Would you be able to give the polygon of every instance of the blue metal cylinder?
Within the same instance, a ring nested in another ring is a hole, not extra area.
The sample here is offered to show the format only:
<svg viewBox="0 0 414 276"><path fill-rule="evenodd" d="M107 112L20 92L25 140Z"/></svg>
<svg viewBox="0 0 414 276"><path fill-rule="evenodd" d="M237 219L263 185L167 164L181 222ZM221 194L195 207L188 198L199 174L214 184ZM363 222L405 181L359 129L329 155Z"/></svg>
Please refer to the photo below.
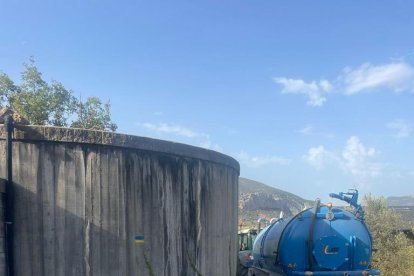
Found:
<svg viewBox="0 0 414 276"><path fill-rule="evenodd" d="M307 209L292 218L279 220L261 231L255 241L253 248L254 267L268 270L282 275L378 275L379 271L370 269L372 250L372 238L364 222L352 213L339 208L330 208L318 205L313 209Z"/></svg>

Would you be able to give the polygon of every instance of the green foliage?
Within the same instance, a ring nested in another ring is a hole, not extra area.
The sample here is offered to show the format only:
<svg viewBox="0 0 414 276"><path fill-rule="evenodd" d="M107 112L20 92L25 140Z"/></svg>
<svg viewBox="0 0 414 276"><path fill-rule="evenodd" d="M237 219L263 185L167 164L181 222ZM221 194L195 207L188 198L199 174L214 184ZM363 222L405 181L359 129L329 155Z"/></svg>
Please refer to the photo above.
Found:
<svg viewBox="0 0 414 276"><path fill-rule="evenodd" d="M411 276L413 276L414 274L414 245L411 245L407 250L407 257L409 260L409 265ZM411 230L414 232L414 229Z"/></svg>
<svg viewBox="0 0 414 276"><path fill-rule="evenodd" d="M399 229L401 225L401 219L395 211L387 206L386 200L383 198L376 198L371 196L367 196L364 198L365 204L365 219L373 237L374 243L373 266L381 270L382 275L412 275L414 269L414 265L413 261L414 253L412 245L408 239Z"/></svg>
<svg viewBox="0 0 414 276"><path fill-rule="evenodd" d="M99 98L95 97L91 97L84 103L74 97L72 91L65 88L63 84L57 81L53 80L49 83L42 78L42 74L35 65L35 61L32 57L28 63L24 63L24 70L21 75L22 84L16 85L5 73L0 73L0 106L6 105L28 120L31 124L38 125L69 126L68 118L78 115L78 119L73 122L72 125L83 128L99 130L110 130L115 131L117 127L111 122L110 113L110 103L102 104Z"/></svg>
<svg viewBox="0 0 414 276"><path fill-rule="evenodd" d="M145 265L147 269L150 276L154 276L155 275L150 261L146 253L144 252L143 254Z"/></svg>
<svg viewBox="0 0 414 276"><path fill-rule="evenodd" d="M77 111L78 116L78 120L72 123L71 127L85 128L83 129L106 130L116 131L117 125L111 122L110 113L110 102L103 104L98 97L88 97L86 102L79 101Z"/></svg>
<svg viewBox="0 0 414 276"><path fill-rule="evenodd" d="M25 69L21 75L22 82L18 89L15 90L8 94L8 101L11 108L16 111L22 116L29 120L30 124L41 125L45 125L66 126L68 116L75 111L76 98L72 94L72 92L68 90L58 81L53 81L49 84L43 80L42 75L36 67L33 59L30 59L29 63L24 65Z"/></svg>
<svg viewBox="0 0 414 276"><path fill-rule="evenodd" d="M6 74L2 73L0 73L0 104L1 106L6 102L10 95L17 92L18 88L14 83Z"/></svg>
<svg viewBox="0 0 414 276"><path fill-rule="evenodd" d="M49 110L49 117L48 124L59 126L67 126L67 118L76 111L77 99L72 96L72 92L67 90L63 85L63 84L57 81L53 80L50 86L51 90L50 97L48 102Z"/></svg>

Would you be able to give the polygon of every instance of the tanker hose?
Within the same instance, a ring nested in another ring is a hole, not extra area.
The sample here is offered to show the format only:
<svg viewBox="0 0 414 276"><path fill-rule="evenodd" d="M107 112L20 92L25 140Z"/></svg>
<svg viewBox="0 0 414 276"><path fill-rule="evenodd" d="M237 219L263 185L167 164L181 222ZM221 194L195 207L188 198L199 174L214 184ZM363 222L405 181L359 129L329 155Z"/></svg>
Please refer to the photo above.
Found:
<svg viewBox="0 0 414 276"><path fill-rule="evenodd" d="M309 267L310 272L311 271L313 271L313 256L312 258L313 245L314 227L317 214L318 210L320 206L320 198L316 199L314 207L312 211L313 212L310 223L309 234L307 251Z"/></svg>

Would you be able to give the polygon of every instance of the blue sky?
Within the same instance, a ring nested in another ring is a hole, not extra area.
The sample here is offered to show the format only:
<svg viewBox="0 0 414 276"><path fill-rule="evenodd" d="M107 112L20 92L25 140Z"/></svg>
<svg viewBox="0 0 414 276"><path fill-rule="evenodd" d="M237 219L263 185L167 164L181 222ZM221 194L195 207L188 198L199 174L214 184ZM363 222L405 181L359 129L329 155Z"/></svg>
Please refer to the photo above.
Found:
<svg viewBox="0 0 414 276"><path fill-rule="evenodd" d="M119 128L119 132L180 142L212 149L233 156L241 163L241 176L269 184L309 199L320 197L326 200L328 192L345 190L356 187L364 193L386 196L414 194L414 25L414 3L410 1L283 1L276 0L234 1L38 1L1 0L0 5L0 71L9 74L18 84L23 62L34 56L38 67L46 80L57 79L83 98L92 95L111 100L113 117Z"/></svg>

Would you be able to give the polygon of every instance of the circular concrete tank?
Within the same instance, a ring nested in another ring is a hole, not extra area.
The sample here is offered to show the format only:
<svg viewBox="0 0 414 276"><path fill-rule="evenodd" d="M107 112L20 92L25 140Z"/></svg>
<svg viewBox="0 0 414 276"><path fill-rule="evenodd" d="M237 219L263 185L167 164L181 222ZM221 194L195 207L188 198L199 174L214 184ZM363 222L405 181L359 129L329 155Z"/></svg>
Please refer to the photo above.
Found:
<svg viewBox="0 0 414 276"><path fill-rule="evenodd" d="M13 247L15 275L27 276L52 275L150 275L150 269L153 275L236 275L237 242L238 186L239 164L232 158L216 152L187 145L140 137L104 132L51 127L25 126L16 126L13 139L14 231ZM0 125L1 178L5 178L5 129ZM145 243L136 243L136 239L143 239Z"/></svg>

